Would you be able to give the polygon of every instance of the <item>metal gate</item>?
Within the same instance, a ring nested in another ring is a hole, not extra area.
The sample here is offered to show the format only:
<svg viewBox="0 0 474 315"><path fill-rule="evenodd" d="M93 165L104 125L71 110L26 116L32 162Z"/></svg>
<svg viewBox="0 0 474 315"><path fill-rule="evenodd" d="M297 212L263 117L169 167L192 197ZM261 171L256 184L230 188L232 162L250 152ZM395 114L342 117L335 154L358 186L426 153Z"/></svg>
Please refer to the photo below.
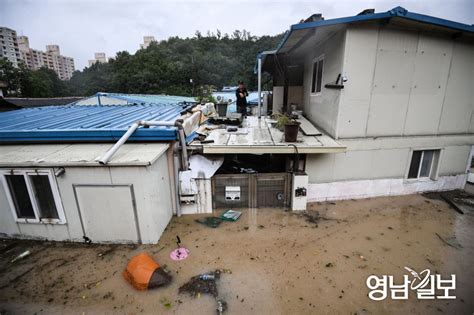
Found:
<svg viewBox="0 0 474 315"><path fill-rule="evenodd" d="M253 208L264 207L274 207L281 208L288 207L290 203L290 199L291 177L290 173L261 173L259 174L220 174L213 176L212 181L213 203L213 208L222 208L227 207L240 208L249 207ZM230 188L240 188L240 196L234 198L226 197L226 186L228 192Z"/></svg>

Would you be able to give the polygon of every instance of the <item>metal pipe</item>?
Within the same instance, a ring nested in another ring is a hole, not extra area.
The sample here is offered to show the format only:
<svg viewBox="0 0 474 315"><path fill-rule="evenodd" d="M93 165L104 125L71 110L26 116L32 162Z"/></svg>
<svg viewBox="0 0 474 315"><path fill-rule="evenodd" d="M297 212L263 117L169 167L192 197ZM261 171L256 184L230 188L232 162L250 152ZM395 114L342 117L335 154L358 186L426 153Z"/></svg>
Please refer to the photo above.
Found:
<svg viewBox="0 0 474 315"><path fill-rule="evenodd" d="M178 166L179 162L178 155L178 143L174 143L173 154L173 164L174 174L175 200L176 214L179 218L180 217L182 213L181 212L180 195L179 190L179 173Z"/></svg>
<svg viewBox="0 0 474 315"><path fill-rule="evenodd" d="M178 131L178 136L181 146L182 153L181 154L181 158L182 162L181 164L182 170L188 170L189 166L188 165L188 159L186 139L183 126L183 124L182 126L183 120L179 119L174 122L162 121L140 121L141 124L145 126L172 126L177 127Z"/></svg>
<svg viewBox="0 0 474 315"><path fill-rule="evenodd" d="M262 105L261 96L262 92L261 89L262 65L262 61L260 56L258 59L258 108L259 112L258 117L261 118L261 109Z"/></svg>
<svg viewBox="0 0 474 315"><path fill-rule="evenodd" d="M99 163L103 165L107 164L107 163L110 159L123 144L136 130L139 126L139 122L134 122L130 127L124 135L105 153L103 157L99 159Z"/></svg>
<svg viewBox="0 0 474 315"><path fill-rule="evenodd" d="M182 166L184 170L188 170L187 162L186 140L185 140L183 127L182 124L182 120L178 120L174 122L166 121L151 121L141 120L132 124L125 134L105 153L103 157L99 159L99 163L104 165L108 163L111 158L119 149L130 137L138 128L140 126L163 126L178 127L178 136L179 136L183 152L183 164ZM184 161L184 156L186 159L186 161Z"/></svg>
<svg viewBox="0 0 474 315"><path fill-rule="evenodd" d="M178 129L179 136L181 143L181 152L182 164L182 168L184 171L188 170L189 166L188 165L188 156L187 152L186 141L184 131L181 127L180 129Z"/></svg>
<svg viewBox="0 0 474 315"><path fill-rule="evenodd" d="M178 194L175 189L175 179L176 181L175 174L174 152L174 150L176 146L176 142L172 142L170 145L170 148L166 151L167 157L168 174L170 182L172 183L171 188L172 193L171 195L172 209L173 215L177 215L176 199Z"/></svg>

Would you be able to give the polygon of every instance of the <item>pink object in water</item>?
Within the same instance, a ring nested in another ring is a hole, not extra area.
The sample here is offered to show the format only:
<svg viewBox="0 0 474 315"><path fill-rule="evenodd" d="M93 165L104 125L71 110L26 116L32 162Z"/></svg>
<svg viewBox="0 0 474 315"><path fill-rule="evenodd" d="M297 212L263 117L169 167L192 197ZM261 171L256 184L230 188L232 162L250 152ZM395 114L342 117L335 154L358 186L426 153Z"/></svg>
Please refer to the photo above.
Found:
<svg viewBox="0 0 474 315"><path fill-rule="evenodd" d="M170 258L175 261L178 261L183 260L187 258L189 254L189 250L185 248L181 247L179 247L171 252L170 254Z"/></svg>

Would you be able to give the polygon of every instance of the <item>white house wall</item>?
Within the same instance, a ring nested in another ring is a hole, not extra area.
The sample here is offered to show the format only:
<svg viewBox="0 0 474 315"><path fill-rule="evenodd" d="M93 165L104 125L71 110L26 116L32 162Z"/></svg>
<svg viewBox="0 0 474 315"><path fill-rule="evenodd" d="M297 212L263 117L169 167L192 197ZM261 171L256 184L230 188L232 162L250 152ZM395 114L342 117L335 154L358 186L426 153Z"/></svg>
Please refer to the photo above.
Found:
<svg viewBox="0 0 474 315"><path fill-rule="evenodd" d="M137 213L141 239L142 243L156 243L172 217L171 185L168 170L166 154L164 154L152 165L144 167L66 167L64 174L56 178L66 218L66 224L16 223L6 197L3 185L0 185L0 235L11 237L42 239L61 241L82 241L83 234L74 191L74 185L133 185ZM97 222L103 225L103 229L109 229L109 235L114 235L117 242L135 241L123 239L123 232L107 222ZM99 191L96 198L101 198ZM99 239L98 242L105 241Z"/></svg>
<svg viewBox="0 0 474 315"><path fill-rule="evenodd" d="M306 155L306 172L309 176L309 184L308 201L374 197L377 196L415 193L420 191L458 189L464 186L466 178L466 169L471 149L471 145L474 141L474 135L430 137L399 137L374 139L370 138L350 139L338 140L348 148L346 153ZM422 149L441 149L436 179L406 180L412 151Z"/></svg>
<svg viewBox="0 0 474 315"><path fill-rule="evenodd" d="M343 70L344 45L345 39L345 31L339 31L331 36L325 41L319 44L309 51L305 60L304 73L304 87L303 108L305 115L308 119L322 128L332 136L336 137L337 121L339 106L340 90L333 90L324 88L324 84L335 83L337 77ZM322 93L318 95L311 93L312 77L313 60L324 54Z"/></svg>
<svg viewBox="0 0 474 315"><path fill-rule="evenodd" d="M343 90L337 92L341 95L337 134L337 138L345 138L379 136L439 135L474 132L473 112L474 108L474 45L451 39L419 32L400 30L387 27L365 26L353 26L347 29L344 59L344 74L348 79ZM333 91L325 89L322 94L328 93L331 95ZM338 103L334 101L331 105L336 107ZM322 115L327 116L323 110Z"/></svg>
<svg viewBox="0 0 474 315"><path fill-rule="evenodd" d="M303 108L303 97L304 91L302 86L288 86L288 105L294 104L298 105L298 108ZM274 86L273 89L273 108L272 108L274 112L282 112L284 100L284 86Z"/></svg>

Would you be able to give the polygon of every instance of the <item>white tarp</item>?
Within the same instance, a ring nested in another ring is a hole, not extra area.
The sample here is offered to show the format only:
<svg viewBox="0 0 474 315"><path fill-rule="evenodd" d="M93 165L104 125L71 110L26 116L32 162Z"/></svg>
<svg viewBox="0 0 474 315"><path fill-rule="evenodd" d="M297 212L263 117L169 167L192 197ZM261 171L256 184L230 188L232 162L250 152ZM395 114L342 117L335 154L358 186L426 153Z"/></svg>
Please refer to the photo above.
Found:
<svg viewBox="0 0 474 315"><path fill-rule="evenodd" d="M211 178L222 165L224 160L224 157L212 157L196 154L191 156L189 160L190 162L190 168L192 172L192 178L203 178L207 179Z"/></svg>

